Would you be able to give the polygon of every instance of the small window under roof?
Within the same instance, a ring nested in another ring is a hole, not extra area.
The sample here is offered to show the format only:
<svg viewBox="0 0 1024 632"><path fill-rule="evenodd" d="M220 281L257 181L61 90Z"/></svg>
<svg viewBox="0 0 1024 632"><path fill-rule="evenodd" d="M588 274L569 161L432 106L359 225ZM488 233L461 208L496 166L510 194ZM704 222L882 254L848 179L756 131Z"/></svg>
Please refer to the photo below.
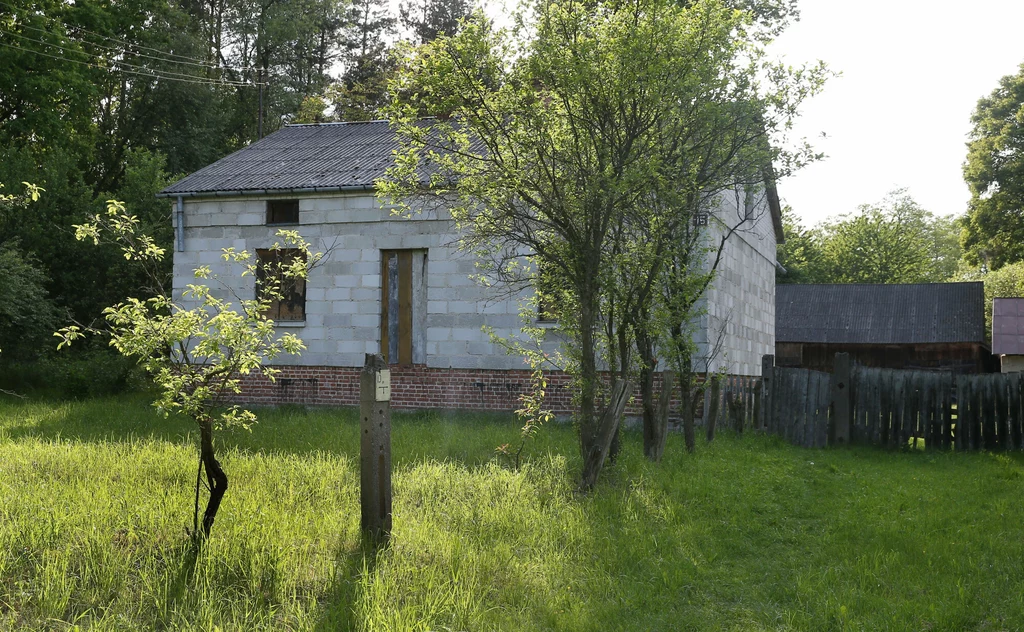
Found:
<svg viewBox="0 0 1024 632"><path fill-rule="evenodd" d="M266 222L268 225L283 224L299 224L299 204L298 200L269 200L267 203L267 218Z"/></svg>

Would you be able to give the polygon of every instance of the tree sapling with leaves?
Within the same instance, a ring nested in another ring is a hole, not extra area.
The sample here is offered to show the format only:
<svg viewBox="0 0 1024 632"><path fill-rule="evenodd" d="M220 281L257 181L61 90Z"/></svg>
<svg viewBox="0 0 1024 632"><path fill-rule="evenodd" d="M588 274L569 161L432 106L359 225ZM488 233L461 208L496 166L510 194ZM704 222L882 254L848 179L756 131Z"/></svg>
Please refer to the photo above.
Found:
<svg viewBox="0 0 1024 632"><path fill-rule="evenodd" d="M307 278L309 271L322 259L297 232L282 230L277 233L281 241L270 247L282 256L258 259L247 250L223 249L223 261L242 267L242 276L255 279L254 298L243 298L229 290L230 300L222 297L209 286L218 279L209 266L200 266L193 271L197 282L186 286L181 302L176 302L165 286L165 277L152 273L153 295L146 299L132 298L104 310L105 325L99 327L71 326L58 330L59 349L88 334L103 336L124 356L137 358L160 390L154 405L162 414L179 413L194 420L200 431L199 459L192 535L198 540L208 537L228 485L228 478L216 456L214 433L215 428L249 427L257 421L254 413L237 405L225 406L225 399L239 392L242 378L257 371L273 381L278 371L263 364L283 353L298 354L306 347L293 333L277 335L274 321L266 314L275 302L286 300L294 284ZM154 271L166 253L151 238L139 232L139 219L128 213L122 203L109 200L106 213L92 215L85 224L75 226L77 239L116 243L126 258ZM199 517L200 480L205 472L209 495L201 523Z"/></svg>

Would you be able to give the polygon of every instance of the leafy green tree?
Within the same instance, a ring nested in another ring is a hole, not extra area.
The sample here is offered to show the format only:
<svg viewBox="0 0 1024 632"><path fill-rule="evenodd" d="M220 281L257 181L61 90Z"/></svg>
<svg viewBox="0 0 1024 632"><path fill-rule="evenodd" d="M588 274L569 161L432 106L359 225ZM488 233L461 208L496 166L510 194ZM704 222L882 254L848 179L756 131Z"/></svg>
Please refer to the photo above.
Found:
<svg viewBox="0 0 1024 632"><path fill-rule="evenodd" d="M345 27L341 39L346 70L340 80L328 93L328 97L335 105L335 118L341 120L364 120L377 119L388 98L387 83L395 68L387 42L396 25L396 20L389 12L386 0L355 0L349 8Z"/></svg>
<svg viewBox="0 0 1024 632"><path fill-rule="evenodd" d="M45 289L47 279L37 262L20 250L17 239L0 240L0 302L0 361L22 360L38 356L57 321L57 311ZM24 182L26 189L22 195L3 193L4 187L0 183L0 218L16 207L26 207L39 200L42 189Z"/></svg>
<svg viewBox="0 0 1024 632"><path fill-rule="evenodd" d="M991 341L993 301L994 298L1003 298L1024 297L1024 262L1018 262L1003 266L997 270L981 275L980 279L984 282L985 309L986 327L989 338Z"/></svg>
<svg viewBox="0 0 1024 632"><path fill-rule="evenodd" d="M998 86L990 95L979 100L971 119L973 127L969 136L967 160L964 165L964 177L971 191L967 217L964 223L963 240L964 256L969 263L995 269L1012 262L1024 260L1024 63L1016 74L1003 77Z"/></svg>
<svg viewBox="0 0 1024 632"><path fill-rule="evenodd" d="M405 145L388 182L381 183L382 194L410 208L430 208L435 203L449 210L464 235L461 246L481 257L487 276L515 292L534 281L526 255L558 277L564 300L555 306L567 344L568 366L578 389L580 443L583 466L581 489L593 488L608 454L631 379L620 370L601 407L600 360L616 352L615 366L628 367L621 354L628 347L615 334L631 322L621 318L642 301L612 290L616 279L622 279L621 262L634 260L635 236L664 213L677 225L688 221L702 195L701 178L729 172L716 161L732 161L728 148L770 156L764 136L792 112L800 98L813 90L813 77L778 67L764 69L756 43L740 36L751 17L709 0L684 9L664 0L634 0L624 3L549 2L539 5L531 26L518 34L495 30L479 15L454 36L442 37L411 52L401 63L388 113ZM721 155L689 152L701 141L716 137L753 133L748 143L728 144ZM667 235L648 241L663 245L671 241ZM439 117L425 124L419 118L422 113ZM763 70L767 76L763 85L753 81Z"/></svg>
<svg viewBox="0 0 1024 632"><path fill-rule="evenodd" d="M125 356L135 358L152 377L160 392L154 404L163 414L182 414L194 420L200 430L199 449L200 471L205 472L209 494L201 522L199 518L199 481L197 477L193 533L196 538L208 538L229 480L217 458L213 434L216 427L247 427L256 421L255 414L238 406L223 408L225 397L240 392L241 378L256 371L273 380L277 370L263 365L283 353L298 354L305 347L300 339L289 333L277 336L274 321L265 315L273 302L284 298L283 289L292 279L304 278L321 257L309 251L309 245L295 231L278 231L281 241L271 248L297 249L300 255L278 258L272 263L259 263L250 252L224 248L223 259L240 266L243 276L258 278L253 299L236 297L236 303L220 297L209 287L218 281L208 265L195 269L196 283L187 285L180 303L161 287L160 263L166 252L150 237L140 232L140 219L127 213L123 203L111 201L105 214L92 215L86 223L76 226L76 238L99 245L101 241L115 243L123 257L148 269L157 292L145 299L131 298L105 309L105 324L97 327L68 326L54 334L60 338L59 349L89 334L108 338L111 346Z"/></svg>
<svg viewBox="0 0 1024 632"><path fill-rule="evenodd" d="M903 188L889 193L880 203L860 205L858 212L825 223L810 233L810 241L817 241L820 251L818 271L809 266L802 271L808 280L833 283L914 283L947 281L955 271L960 254L955 242L956 223L953 219L935 217L915 202Z"/></svg>
<svg viewBox="0 0 1024 632"><path fill-rule="evenodd" d="M399 13L401 25L412 34L416 42L420 44L432 41L442 34L454 35L458 28L459 21L469 17L473 10L473 3L469 0L406 0L399 5Z"/></svg>
<svg viewBox="0 0 1024 632"><path fill-rule="evenodd" d="M824 275L821 247L821 237L818 231L805 228L790 206L783 207L782 219L785 241L777 246L777 259L786 272L776 269L776 283L813 283L828 282Z"/></svg>

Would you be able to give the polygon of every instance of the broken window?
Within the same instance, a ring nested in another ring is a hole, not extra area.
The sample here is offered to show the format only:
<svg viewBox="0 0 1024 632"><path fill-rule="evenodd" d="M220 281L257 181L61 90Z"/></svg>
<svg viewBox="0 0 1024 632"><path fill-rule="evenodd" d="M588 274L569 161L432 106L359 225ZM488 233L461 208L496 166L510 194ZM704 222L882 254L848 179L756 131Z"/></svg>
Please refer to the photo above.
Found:
<svg viewBox="0 0 1024 632"><path fill-rule="evenodd" d="M427 250L383 250L382 255L381 277L382 281L381 336L380 345L381 353L389 364L425 364L426 328L426 280Z"/></svg>
<svg viewBox="0 0 1024 632"><path fill-rule="evenodd" d="M300 249L255 249L258 261L256 280L258 297L267 283L277 284L281 297L273 301L265 313L268 318L277 321L305 321L306 279L288 277L283 274L284 269L298 259L305 261L305 254Z"/></svg>

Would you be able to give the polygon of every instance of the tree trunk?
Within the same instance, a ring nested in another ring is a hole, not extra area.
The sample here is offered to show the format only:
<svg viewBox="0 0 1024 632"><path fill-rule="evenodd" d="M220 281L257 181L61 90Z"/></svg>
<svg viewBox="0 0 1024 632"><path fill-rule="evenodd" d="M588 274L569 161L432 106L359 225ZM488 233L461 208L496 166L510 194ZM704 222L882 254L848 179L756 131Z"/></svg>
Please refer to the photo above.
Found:
<svg viewBox="0 0 1024 632"><path fill-rule="evenodd" d="M647 448L645 431L645 455L651 460L657 462L662 458L667 437L668 419L670 411L671 398L674 387L674 374L670 371L663 371L661 389L659 396L657 409L653 414L652 433L650 452Z"/></svg>
<svg viewBox="0 0 1024 632"><path fill-rule="evenodd" d="M213 419L208 419L200 422L201 438L200 450L201 458L207 477L210 493L202 522L202 534L204 539L209 537L215 518L224 495L228 487L228 479L215 456L213 440Z"/></svg>
<svg viewBox="0 0 1024 632"><path fill-rule="evenodd" d="M695 450L695 431L694 424L695 410L694 375L691 368L683 371L680 376L681 409L685 446L688 453L693 453Z"/></svg>
<svg viewBox="0 0 1024 632"><path fill-rule="evenodd" d="M588 493L595 486L626 405L628 401L632 386L628 381L620 380L615 384L608 399L608 403L597 425L598 432L588 451L583 454L584 461L580 490Z"/></svg>

